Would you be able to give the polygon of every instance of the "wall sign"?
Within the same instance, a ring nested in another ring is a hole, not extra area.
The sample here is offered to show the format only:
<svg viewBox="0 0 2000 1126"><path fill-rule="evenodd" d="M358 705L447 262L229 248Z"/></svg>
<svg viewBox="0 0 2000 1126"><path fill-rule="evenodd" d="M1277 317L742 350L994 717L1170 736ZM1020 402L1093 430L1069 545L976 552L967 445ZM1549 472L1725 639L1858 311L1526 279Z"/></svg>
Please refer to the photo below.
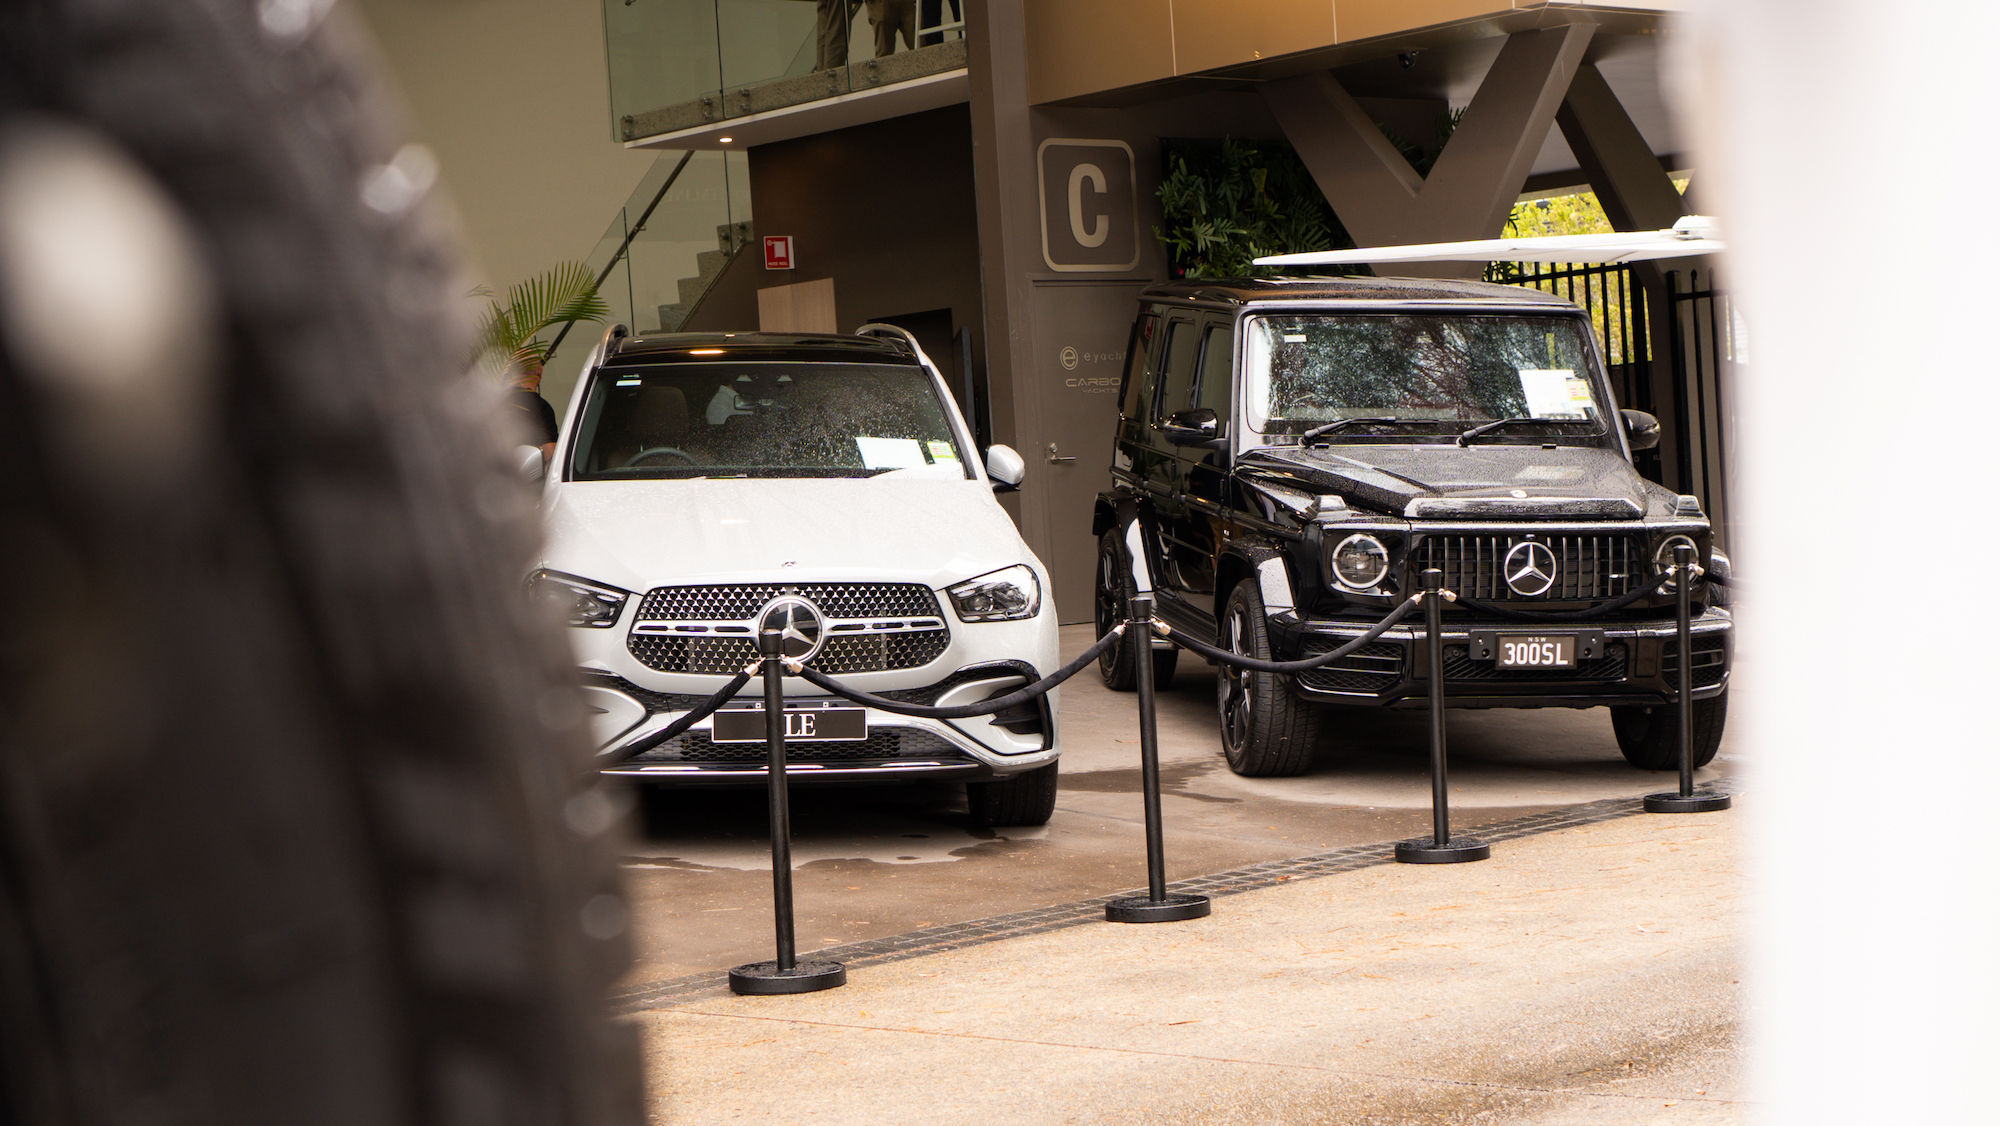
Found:
<svg viewBox="0 0 2000 1126"><path fill-rule="evenodd" d="M781 235L768 235L763 237L765 264L766 270L788 270L794 268L793 237Z"/></svg>
<svg viewBox="0 0 2000 1126"><path fill-rule="evenodd" d="M1124 272L1136 268L1139 258L1134 160L1131 146L1116 140L1051 138L1042 142L1037 150L1041 209L1042 250L1046 265L1056 272Z"/></svg>

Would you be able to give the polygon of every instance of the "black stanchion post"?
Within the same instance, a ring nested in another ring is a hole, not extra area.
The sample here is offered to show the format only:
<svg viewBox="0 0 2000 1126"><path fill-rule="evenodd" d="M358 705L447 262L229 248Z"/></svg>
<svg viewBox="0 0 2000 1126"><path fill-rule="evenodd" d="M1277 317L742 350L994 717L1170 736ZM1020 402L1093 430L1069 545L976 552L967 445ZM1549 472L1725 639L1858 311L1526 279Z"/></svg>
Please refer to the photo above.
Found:
<svg viewBox="0 0 2000 1126"><path fill-rule="evenodd" d="M1418 838L1397 843L1393 854L1398 862L1439 864L1484 860L1491 856L1489 844L1470 837L1452 838L1449 831L1442 642L1442 572L1434 567L1421 572L1424 596L1431 746L1431 767L1434 830L1431 839Z"/></svg>
<svg viewBox="0 0 2000 1126"><path fill-rule="evenodd" d="M1685 813L1714 811L1729 808L1733 800L1727 795L1696 796L1693 792L1693 761L1692 695L1693 665L1691 646L1691 589L1693 582L1693 548L1691 544L1677 543L1674 548L1677 619L1677 658L1675 680L1678 722L1679 760L1679 792L1647 795L1644 800L1645 811L1657 813Z"/></svg>
<svg viewBox="0 0 2000 1126"><path fill-rule="evenodd" d="M1147 851L1149 895L1118 897L1105 904L1107 921L1142 923L1186 920L1209 916L1212 904L1207 896L1167 892L1163 851L1163 835L1152 653L1152 628L1153 598L1134 523L1127 535L1135 562L1135 584L1139 592L1130 600L1128 624L1124 643L1133 646L1134 670L1137 686Z"/></svg>
<svg viewBox="0 0 2000 1126"><path fill-rule="evenodd" d="M846 984L845 965L830 961L800 961L796 959L785 743L785 719L782 685L783 641L780 630L765 622L759 632L759 651L764 660L765 707L769 753L767 782L769 801L776 949L775 961L744 964L729 970L729 986L734 993L764 995L812 992Z"/></svg>

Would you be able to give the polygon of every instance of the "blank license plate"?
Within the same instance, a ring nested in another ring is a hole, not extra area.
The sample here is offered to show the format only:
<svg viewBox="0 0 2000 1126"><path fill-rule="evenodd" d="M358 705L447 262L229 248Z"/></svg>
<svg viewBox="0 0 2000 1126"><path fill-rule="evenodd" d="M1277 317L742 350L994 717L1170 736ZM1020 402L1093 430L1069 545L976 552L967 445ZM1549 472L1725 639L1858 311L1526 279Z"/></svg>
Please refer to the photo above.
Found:
<svg viewBox="0 0 2000 1126"><path fill-rule="evenodd" d="M1575 637L1570 635L1516 635L1502 634L1497 637L1495 647L1495 660L1497 669L1567 669L1575 667Z"/></svg>
<svg viewBox="0 0 2000 1126"><path fill-rule="evenodd" d="M868 737L865 708L788 708L784 713L785 737L788 742L860 741ZM713 714L711 740L716 743L764 743L767 735L766 712L762 709L729 709Z"/></svg>

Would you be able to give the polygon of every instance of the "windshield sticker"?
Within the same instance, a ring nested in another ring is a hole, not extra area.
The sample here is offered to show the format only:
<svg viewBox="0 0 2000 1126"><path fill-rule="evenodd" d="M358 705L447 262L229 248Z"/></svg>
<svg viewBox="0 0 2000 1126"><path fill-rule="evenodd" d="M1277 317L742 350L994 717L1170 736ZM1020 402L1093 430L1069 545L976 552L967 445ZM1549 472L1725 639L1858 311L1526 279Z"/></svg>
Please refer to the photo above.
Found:
<svg viewBox="0 0 2000 1126"><path fill-rule="evenodd" d="M937 440L927 440L926 445L932 462L941 462L948 461L955 462L959 460L955 450L949 442Z"/></svg>
<svg viewBox="0 0 2000 1126"><path fill-rule="evenodd" d="M1517 369L1530 417L1541 419L1585 419L1593 417L1594 411L1588 382L1570 369Z"/></svg>
<svg viewBox="0 0 2000 1126"><path fill-rule="evenodd" d="M897 469L922 467L930 464L921 442L915 439L899 439L856 436L854 440L863 460L864 467L870 469Z"/></svg>

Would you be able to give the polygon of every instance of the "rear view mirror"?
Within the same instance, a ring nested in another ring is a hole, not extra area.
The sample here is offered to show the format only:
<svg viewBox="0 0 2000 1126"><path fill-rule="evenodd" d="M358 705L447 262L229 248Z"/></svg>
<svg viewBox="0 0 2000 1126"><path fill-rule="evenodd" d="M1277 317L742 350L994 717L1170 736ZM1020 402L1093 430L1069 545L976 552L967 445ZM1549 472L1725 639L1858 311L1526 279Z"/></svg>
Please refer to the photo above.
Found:
<svg viewBox="0 0 2000 1126"><path fill-rule="evenodd" d="M539 447L524 444L516 447L516 468L521 478L531 483L542 481L545 471L545 463L542 451Z"/></svg>
<svg viewBox="0 0 2000 1126"><path fill-rule="evenodd" d="M1026 463L1020 454L1007 445L995 445L987 448L985 459L985 467L995 492L1017 490L1025 477Z"/></svg>
<svg viewBox="0 0 2000 1126"><path fill-rule="evenodd" d="M1621 410L1630 448L1634 450L1650 449L1658 445L1661 433L1659 421L1656 417L1646 412L1629 409Z"/></svg>
<svg viewBox="0 0 2000 1126"><path fill-rule="evenodd" d="M1209 408L1194 408L1172 413L1159 428L1169 442L1183 447L1199 446L1214 448L1223 440L1219 435L1220 423L1215 411Z"/></svg>

